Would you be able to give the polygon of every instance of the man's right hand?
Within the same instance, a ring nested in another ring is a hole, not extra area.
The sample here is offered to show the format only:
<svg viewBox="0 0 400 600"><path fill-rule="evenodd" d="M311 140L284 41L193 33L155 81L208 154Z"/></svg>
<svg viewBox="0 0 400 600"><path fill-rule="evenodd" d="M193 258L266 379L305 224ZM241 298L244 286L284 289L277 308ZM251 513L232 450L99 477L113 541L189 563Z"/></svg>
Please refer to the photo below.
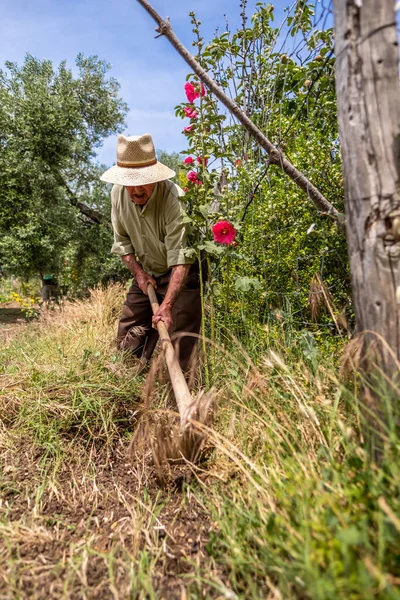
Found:
<svg viewBox="0 0 400 600"><path fill-rule="evenodd" d="M143 270L139 270L141 271L136 272L134 276L137 284L143 293L147 295L147 287L149 283L150 283L156 290L157 286L156 282L152 276Z"/></svg>

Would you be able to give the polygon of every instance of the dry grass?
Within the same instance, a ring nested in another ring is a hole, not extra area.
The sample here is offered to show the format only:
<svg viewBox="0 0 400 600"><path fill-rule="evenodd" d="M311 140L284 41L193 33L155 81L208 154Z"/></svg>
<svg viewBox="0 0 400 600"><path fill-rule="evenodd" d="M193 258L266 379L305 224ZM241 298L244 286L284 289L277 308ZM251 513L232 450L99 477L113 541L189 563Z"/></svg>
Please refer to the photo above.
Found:
<svg viewBox="0 0 400 600"><path fill-rule="evenodd" d="M94 290L88 300L68 303L42 314L40 321L30 326L23 336L12 340L3 350L3 369L1 374L0 423L0 598L49 598L128 598L181 598L181 590L210 589L209 598L214 596L212 588L198 583L199 564L208 560L204 549L212 526L208 516L189 491L180 489L184 480L180 473L171 479L174 493L168 488L160 491L148 452L133 464L128 455L129 441L142 408L143 377L136 377L136 365L117 352L114 343L116 321L122 305L124 291L119 285L110 288Z"/></svg>
<svg viewBox="0 0 400 600"><path fill-rule="evenodd" d="M132 436L147 393L146 411L161 420L172 408L167 385L157 376L146 383L114 348L115 325L124 292L118 287L95 290L87 301L65 304L60 312L49 312L2 348L0 446L0 598L188 598L397 598L399 575L399 507L400 489L395 430L385 432L385 451L382 467L371 464L360 437L355 396L336 379L331 357L319 357L318 369L302 353L300 345L287 348L274 334L252 355L259 357L256 363L235 341L230 348L213 347L214 425L197 425L213 450L205 463L194 466L187 462L170 469L161 489L149 449L140 448L139 438ZM127 451L131 442L136 459L132 462Z"/></svg>

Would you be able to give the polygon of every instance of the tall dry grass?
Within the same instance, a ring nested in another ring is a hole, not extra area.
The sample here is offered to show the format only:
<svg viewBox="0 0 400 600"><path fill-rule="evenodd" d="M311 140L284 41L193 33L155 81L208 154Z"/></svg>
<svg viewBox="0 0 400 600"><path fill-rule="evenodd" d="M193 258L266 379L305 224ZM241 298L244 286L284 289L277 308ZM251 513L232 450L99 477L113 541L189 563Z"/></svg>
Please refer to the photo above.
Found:
<svg viewBox="0 0 400 600"><path fill-rule="evenodd" d="M400 566L400 499L399 440L394 417L391 429L384 431L384 452L381 465L373 464L366 450L356 386L344 385L338 378L340 356L323 352L300 332L284 332L281 327L253 332L252 345L245 349L234 339L212 349L210 365L214 389L214 425L202 428L214 449L205 464L190 467L192 479L169 491L158 490L146 457L132 465L126 453L135 426L144 380L135 376L135 367L125 361L114 345L115 326L124 292L116 286L93 291L89 300L65 304L60 311L49 312L1 349L0 458L2 462L0 518L0 567L3 597L41 597L230 598L399 598ZM154 408L165 406L153 388Z"/></svg>

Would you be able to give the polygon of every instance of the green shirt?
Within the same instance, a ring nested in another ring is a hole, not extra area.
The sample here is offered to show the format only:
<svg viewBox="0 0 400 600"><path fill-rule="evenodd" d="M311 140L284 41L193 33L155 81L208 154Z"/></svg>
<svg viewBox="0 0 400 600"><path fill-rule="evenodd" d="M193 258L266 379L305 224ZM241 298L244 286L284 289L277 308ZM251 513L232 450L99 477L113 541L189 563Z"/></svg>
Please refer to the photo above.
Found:
<svg viewBox="0 0 400 600"><path fill-rule="evenodd" d="M176 265L194 263L194 258L186 257L184 251L187 247L187 227L183 222L183 205L179 198L183 195L183 190L169 180L157 183L150 198L144 207L139 206L133 203L123 185L114 185L111 192L112 206L112 221L114 232L114 241L112 252L120 255L135 254L145 271L154 276L160 276Z"/></svg>

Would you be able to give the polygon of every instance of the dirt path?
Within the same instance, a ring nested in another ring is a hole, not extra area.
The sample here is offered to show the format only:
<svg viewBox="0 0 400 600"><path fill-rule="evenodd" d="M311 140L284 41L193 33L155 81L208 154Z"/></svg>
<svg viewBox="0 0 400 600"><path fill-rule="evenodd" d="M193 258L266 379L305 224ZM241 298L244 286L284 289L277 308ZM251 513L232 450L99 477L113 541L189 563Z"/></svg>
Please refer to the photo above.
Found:
<svg viewBox="0 0 400 600"><path fill-rule="evenodd" d="M111 412L94 377L87 376L84 388L67 371L68 380L75 386L72 391L65 383L51 387L46 370L32 372L28 370L2 375L2 419L0 423L0 599L45 600L62 598L66 600L148 600L185 600L201 598L236 598L229 586L227 577L213 555L213 541L218 532L203 494L206 481L201 470L195 476L187 466L174 467L163 486L159 484L148 454L140 451L137 461L130 460L128 446L136 421L132 414L135 400L129 396L127 413L111 413L121 426L113 437L105 434L110 429L96 425L96 418L90 411L101 412L105 420ZM17 305L2 305L0 309L0 343L10 340L28 325ZM121 402L119 390L123 391L122 380L110 378L106 394ZM69 368L81 369L75 357L75 345ZM64 426L62 437L59 432L61 413ZM43 374L43 381L38 381L38 373Z"/></svg>
<svg viewBox="0 0 400 600"><path fill-rule="evenodd" d="M26 320L24 315L17 302L10 302L6 303L0 304L0 342L8 342L22 327L26 325Z"/></svg>
<svg viewBox="0 0 400 600"><path fill-rule="evenodd" d="M87 598L99 600L115 598L158 598L168 600L221 597L220 591L201 580L201 574L225 580L206 549L217 529L196 497L185 484L188 472L178 470L171 476L169 485L161 490L149 465L135 465L127 459L127 447L120 442L112 455L104 455L93 448L93 462L89 467L65 460L55 480L50 473L43 473L40 466L43 451L33 452L31 443L27 441L19 449L12 448L2 456L2 477L0 481L0 532L6 543L0 550L0 598L20 597L41 600L52 598Z"/></svg>

